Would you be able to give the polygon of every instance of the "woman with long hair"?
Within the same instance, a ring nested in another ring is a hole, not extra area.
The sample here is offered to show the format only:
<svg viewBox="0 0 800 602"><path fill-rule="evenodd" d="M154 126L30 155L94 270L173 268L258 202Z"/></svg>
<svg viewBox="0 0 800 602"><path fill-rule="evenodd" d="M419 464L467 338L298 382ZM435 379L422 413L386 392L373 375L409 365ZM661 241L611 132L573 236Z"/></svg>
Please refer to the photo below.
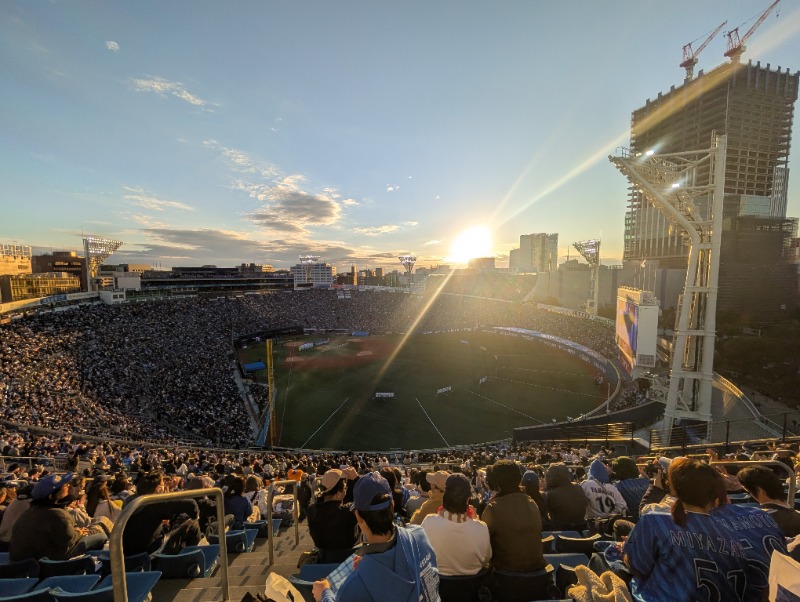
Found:
<svg viewBox="0 0 800 602"><path fill-rule="evenodd" d="M106 480L101 477L96 477L92 481L87 491L85 507L87 512L92 518L105 517L113 522L119 514L121 510L121 502L112 500L110 494Z"/></svg>
<svg viewBox="0 0 800 602"><path fill-rule="evenodd" d="M771 519L763 511L758 515L746 509L718 509L724 489L723 477L712 467L695 459L677 458L669 466L668 477L671 491L676 500L669 513L657 511L642 515L623 547L624 559L634 576L631 582L631 592L636 600L680 601L759 600L767 585L764 570L769 561L764 546L780 550L779 532ZM733 517L741 517L743 511L748 515L745 521Z"/></svg>

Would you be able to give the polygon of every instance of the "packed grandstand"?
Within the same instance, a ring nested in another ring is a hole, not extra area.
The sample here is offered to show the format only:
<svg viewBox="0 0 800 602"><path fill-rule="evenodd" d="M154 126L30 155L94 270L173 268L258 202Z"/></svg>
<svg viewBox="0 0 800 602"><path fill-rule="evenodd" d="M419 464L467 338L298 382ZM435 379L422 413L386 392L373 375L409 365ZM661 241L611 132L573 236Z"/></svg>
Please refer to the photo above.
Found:
<svg viewBox="0 0 800 602"><path fill-rule="evenodd" d="M219 533L211 497L160 514L122 510L143 494L222 487L232 567L240 568L241 580L229 582L232 599L256 599L269 573L287 575L305 600L494 600L498 602L555 598L664 600L725 599L758 600L767 595L769 570L791 570L800 528L795 495L799 470L797 441L743 441L705 449L647 450L639 441L510 441L439 450L390 452L248 449L256 434L256 420L244 401L232 350L235 339L256 332L298 325L306 329L406 333L483 326L517 327L552 334L612 358L616 355L613 330L601 323L525 305L484 298L442 294L434 301L396 292L355 291L346 300L329 290L219 298L189 298L113 306L99 304L34 315L0 326L0 397L2 404L0 503L0 550L0 601L9 591L6 580L26 563L29 589L60 599L45 577L53 569L42 557L58 561L108 548L116 520L130 519L127 529L148 537L125 536L125 555L145 554L160 572L153 600L222 600L221 568L178 574L163 556L188 554L196 544L219 555ZM58 527L60 548L43 537L31 538L31 509L68 515ZM647 401L632 384L622 388L610 411ZM385 590L372 591L369 574L389 554L395 569L376 579ZM412 548L426 552L417 569L399 555ZM241 549L233 533L259 532L254 542L243 535ZM355 552L365 563L354 572L349 556ZM387 588L395 577L409 590ZM330 571L348 569L339 584ZM164 585L168 577L177 577L178 588ZM261 563L239 559L252 553ZM263 521L273 519L276 526L265 530Z"/></svg>

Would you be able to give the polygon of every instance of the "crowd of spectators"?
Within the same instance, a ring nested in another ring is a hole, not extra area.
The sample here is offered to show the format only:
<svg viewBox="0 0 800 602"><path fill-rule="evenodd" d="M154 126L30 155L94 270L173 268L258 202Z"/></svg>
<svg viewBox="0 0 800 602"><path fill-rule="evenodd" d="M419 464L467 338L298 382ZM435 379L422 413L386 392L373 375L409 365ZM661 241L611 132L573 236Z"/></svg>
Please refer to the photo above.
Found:
<svg viewBox="0 0 800 602"><path fill-rule="evenodd" d="M308 329L364 330L372 333L444 330L482 326L514 326L536 330L569 339L609 356L614 353L613 332L600 323L538 309L534 306L477 298L442 294L430 305L427 299L400 293L355 290L349 298L340 299L332 289L223 298L190 298L108 306L102 304L31 316L0 326L0 418L12 422L78 433L144 437L163 440L189 438L216 444L242 445L253 439L253 426L237 382L232 343L236 337L264 330L298 325Z"/></svg>
<svg viewBox="0 0 800 602"><path fill-rule="evenodd" d="M302 516L307 515L310 533L324 562L340 562L358 546L358 532L370 527L350 512L354 489L363 476L374 472L386 485L395 521L421 527L434 554L441 576L471 575L485 568L533 573L543 570L542 530L599 530L609 539L627 537L630 544L619 543L593 558L589 566L596 571L615 570L644 600L654 599L646 593L659 587L659 562L668 562L673 572L687 571L680 558L700 557L697 549L668 547L658 552L666 531L708 533L735 541L767 541L780 552L788 551L785 539L800 536L800 514L786 504L785 475L762 467L706 471L697 460L662 458L646 466L599 446L539 443L501 444L436 452L381 454L215 450L177 446L132 445L4 428L0 433L6 473L0 479L0 513L0 547L9 546L14 558L47 553L56 557L103 546L120 508L142 493L221 486L226 489L225 508L231 527L274 511L266 503L265 488L277 479L297 481ZM146 527L131 532L145 535L125 544L133 549L175 551L198 542L211 527L216 513L207 498L197 507L185 503L169 512L173 524L155 532L148 525L160 526L163 517L154 510L138 518ZM799 471L797 443L756 453L745 448L721 458L710 448L707 460L776 459ZM47 540L47 551L26 544L15 548L14 522L49 526L61 535ZM767 559L762 545L733 561L726 555L727 569L750 571L757 591L767 583L755 567ZM747 494L758 508L731 507L727 498ZM68 469L70 488L55 476ZM614 528L602 531L602 522L615 517ZM396 533L397 527L391 526L384 536Z"/></svg>

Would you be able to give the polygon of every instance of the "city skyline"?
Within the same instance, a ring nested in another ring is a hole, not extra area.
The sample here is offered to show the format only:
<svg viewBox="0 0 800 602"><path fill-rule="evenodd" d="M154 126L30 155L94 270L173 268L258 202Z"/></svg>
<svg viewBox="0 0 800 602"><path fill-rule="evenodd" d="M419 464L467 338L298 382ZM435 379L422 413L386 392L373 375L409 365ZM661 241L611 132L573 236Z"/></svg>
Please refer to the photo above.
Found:
<svg viewBox="0 0 800 602"><path fill-rule="evenodd" d="M256 262L286 269L302 254L313 254L342 270L349 267L398 269L399 254L414 253L420 268L437 263L462 264L470 238L453 246L463 232L482 226L491 230L491 242L475 238L504 267L521 234L559 233L559 263L576 240L601 238L604 263L620 263L628 183L606 159L617 147L629 145L631 111L683 80L681 47L692 39L695 47L724 20L744 33L770 2L716 1L701 3L537 3L510 1L487 5L479 2L306 4L181 2L131 6L101 2L3 3L0 7L1 107L8 120L0 137L3 177L0 181L0 242L16 242L41 250L80 250L81 232L124 241L111 262L172 266ZM743 59L792 70L800 69L800 7L783 2L751 37ZM724 61L725 37L721 32L700 55L697 70L709 71ZM788 216L800 215L800 176L789 176Z"/></svg>

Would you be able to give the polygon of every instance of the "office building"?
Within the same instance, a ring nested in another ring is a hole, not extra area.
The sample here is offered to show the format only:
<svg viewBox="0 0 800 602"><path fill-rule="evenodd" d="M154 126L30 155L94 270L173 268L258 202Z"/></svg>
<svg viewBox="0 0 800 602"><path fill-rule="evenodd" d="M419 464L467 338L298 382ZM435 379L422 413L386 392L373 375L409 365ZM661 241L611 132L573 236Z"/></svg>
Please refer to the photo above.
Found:
<svg viewBox="0 0 800 602"><path fill-rule="evenodd" d="M520 235L520 248L510 250L509 261L509 270L523 272L546 272L557 269L558 251L558 234L534 233L536 234Z"/></svg>

